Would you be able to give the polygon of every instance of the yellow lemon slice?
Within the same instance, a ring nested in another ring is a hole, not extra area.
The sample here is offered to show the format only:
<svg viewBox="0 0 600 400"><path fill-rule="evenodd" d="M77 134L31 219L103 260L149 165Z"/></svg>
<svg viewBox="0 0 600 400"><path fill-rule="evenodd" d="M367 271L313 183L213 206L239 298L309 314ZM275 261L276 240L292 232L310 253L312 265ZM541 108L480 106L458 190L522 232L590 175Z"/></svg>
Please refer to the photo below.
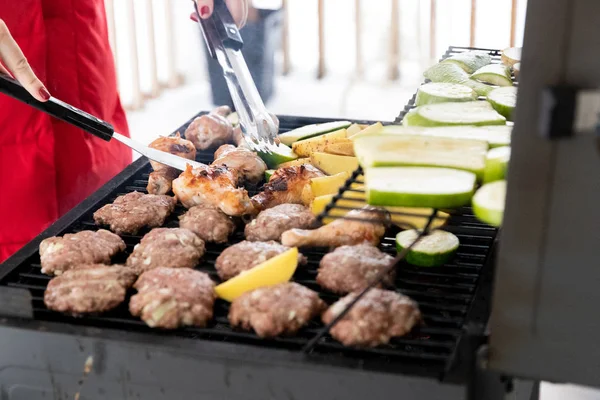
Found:
<svg viewBox="0 0 600 400"><path fill-rule="evenodd" d="M290 280L296 270L298 259L298 248L293 248L258 265L215 287L215 291L218 297L230 302L244 293L256 289L260 287L269 286L285 282Z"/></svg>

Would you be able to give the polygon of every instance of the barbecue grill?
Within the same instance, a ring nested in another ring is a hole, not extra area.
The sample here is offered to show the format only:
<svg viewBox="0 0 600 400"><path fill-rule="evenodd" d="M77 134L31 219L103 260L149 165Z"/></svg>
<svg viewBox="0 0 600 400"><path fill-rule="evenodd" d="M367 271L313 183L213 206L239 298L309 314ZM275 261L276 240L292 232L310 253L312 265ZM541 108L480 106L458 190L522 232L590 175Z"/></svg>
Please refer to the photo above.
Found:
<svg viewBox="0 0 600 400"><path fill-rule="evenodd" d="M600 86L600 60L583 59L594 50L600 50L600 35L591 35L593 15L600 15L600 3L591 1L530 0L520 89L519 108L513 138L513 157L509 174L508 208L497 252L497 230L476 221L469 208L454 210L445 228L460 237L461 244L456 257L442 268L418 269L401 262L395 283L399 290L418 301L426 324L407 336L370 350L344 347L323 332L323 325L316 321L293 337L264 340L253 334L232 329L227 320L227 303L217 301L214 321L205 328L187 328L169 332L153 330L129 315L126 306L102 315L75 318L48 311L41 300L49 278L40 273L38 245L46 237L93 228L92 212L124 193L145 190L150 167L147 159L139 159L0 266L0 386L3 399L72 399L77 392L81 399L365 399L403 398L410 399L469 399L536 398L540 378L599 385L596 349L586 344L594 342L600 329L594 316L600 270L596 269L597 227L600 192L596 183L578 178L592 166L599 170L600 160L591 135L579 134L567 140L537 134L539 116L566 127L562 109L576 106L557 100L548 115L536 99L549 83L577 84L580 89ZM361 182L361 170L356 171L319 218L339 218L339 212L365 204L352 184ZM316 268L326 249L301 250L309 258L308 266L299 269L292 279L315 290L329 303L338 299L315 285ZM208 244L205 257L198 268L217 278L212 264L225 245ZM279 116L281 132L326 119ZM380 247L394 255L394 228L389 229ZM124 237L128 254L146 231ZM211 162L213 153L199 152L197 161ZM180 208L169 219L165 226L175 226ZM413 104L413 99L395 122L399 122ZM468 49L452 47L445 56ZM242 240L239 230L229 244ZM498 50L485 50L498 60ZM575 357L585 345L585 357ZM575 198L561 193L582 193Z"/></svg>

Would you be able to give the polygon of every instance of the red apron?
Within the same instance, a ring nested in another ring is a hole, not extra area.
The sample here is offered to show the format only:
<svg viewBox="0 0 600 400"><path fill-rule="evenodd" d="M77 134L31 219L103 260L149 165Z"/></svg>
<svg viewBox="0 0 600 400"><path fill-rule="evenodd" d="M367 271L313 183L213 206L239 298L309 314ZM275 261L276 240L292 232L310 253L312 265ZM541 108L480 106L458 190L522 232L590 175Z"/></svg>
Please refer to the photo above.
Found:
<svg viewBox="0 0 600 400"><path fill-rule="evenodd" d="M131 151L116 141L108 143L60 121L55 120L21 103L0 94L0 262L17 250L50 224L85 198L120 171L131 161ZM46 85L52 95L111 123L119 133L128 134L126 118L118 96L114 63L110 48L103 0L0 0L0 16L23 51L36 74Z"/></svg>

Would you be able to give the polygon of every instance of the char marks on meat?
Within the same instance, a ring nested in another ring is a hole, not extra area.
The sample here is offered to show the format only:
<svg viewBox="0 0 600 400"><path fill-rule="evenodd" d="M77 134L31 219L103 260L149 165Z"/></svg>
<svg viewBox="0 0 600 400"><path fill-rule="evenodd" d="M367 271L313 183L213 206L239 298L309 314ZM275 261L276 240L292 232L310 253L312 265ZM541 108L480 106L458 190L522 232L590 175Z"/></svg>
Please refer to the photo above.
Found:
<svg viewBox="0 0 600 400"><path fill-rule="evenodd" d="M322 172L316 168L308 164L301 165L282 168L277 169L265 185L263 191L252 197L252 201L257 209L262 210L273 207L280 204L290 203L297 204L302 204L302 193L305 187L310 181L313 178L324 176Z"/></svg>

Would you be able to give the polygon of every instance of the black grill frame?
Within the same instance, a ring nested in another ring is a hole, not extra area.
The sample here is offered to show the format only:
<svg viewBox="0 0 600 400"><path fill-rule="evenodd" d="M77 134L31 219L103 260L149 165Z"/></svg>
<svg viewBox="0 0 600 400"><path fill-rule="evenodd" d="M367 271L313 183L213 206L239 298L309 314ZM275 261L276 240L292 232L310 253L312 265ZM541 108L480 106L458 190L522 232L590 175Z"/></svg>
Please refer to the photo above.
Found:
<svg viewBox="0 0 600 400"><path fill-rule="evenodd" d="M22 320L10 320L11 324L67 333L83 334L93 327L99 336L112 336L111 331L126 340L150 342L159 345L167 345L165 339L206 339L208 347L211 342L239 349L247 346L269 358L276 354L290 361L325 366L337 366L383 372L427 376L453 382L464 382L473 363L475 348L485 341L485 325L489 312L489 301L496 230L477 222L467 208L463 209L450 220L452 231L467 240L459 250L458 262L440 269L418 270L403 263L397 281L404 292L419 301L429 326L410 337L393 340L396 350L388 346L368 350L348 349L329 338L318 344L313 353L307 356L301 353L301 348L322 325L316 324L294 337L267 341L259 339L252 333L226 331L227 322L223 318L224 302L218 302L215 308L216 324L205 329L189 328L172 332L163 332L149 329L140 321L129 316L126 323L117 319L123 315L117 311L98 317L70 318L40 308L42 292L34 282L50 279L40 277L38 247L44 238L93 227L89 222L94 211L127 191L144 188L143 179L150 171L149 162L142 157L67 214L0 266L0 290L7 286L32 293L33 320L26 323ZM314 283L315 262L324 254L324 249L302 252L309 257L312 273L306 274L301 267L293 279L314 289L319 289ZM281 131L313 123L325 122L330 119L280 116ZM393 236L387 235L381 247L393 251ZM197 161L206 162L212 161L212 153L200 152ZM205 257L214 260L218 246L211 244ZM426 286L437 288L438 292L427 294L411 288L420 288ZM455 303L444 307L437 303L441 298L452 299ZM124 236L129 252L137 238ZM8 316L16 314L5 306L0 306L0 313ZM170 217L166 225L173 227L176 216L183 210L179 208L174 216ZM397 123L411 107L410 103L398 118ZM335 296L325 294L324 299L331 301ZM440 354L433 354L432 349L440 349ZM211 265L199 269L211 271ZM182 133L187 124L177 130ZM429 336L425 341L418 337ZM419 348L424 352L417 355ZM212 268L212 278L216 277Z"/></svg>

